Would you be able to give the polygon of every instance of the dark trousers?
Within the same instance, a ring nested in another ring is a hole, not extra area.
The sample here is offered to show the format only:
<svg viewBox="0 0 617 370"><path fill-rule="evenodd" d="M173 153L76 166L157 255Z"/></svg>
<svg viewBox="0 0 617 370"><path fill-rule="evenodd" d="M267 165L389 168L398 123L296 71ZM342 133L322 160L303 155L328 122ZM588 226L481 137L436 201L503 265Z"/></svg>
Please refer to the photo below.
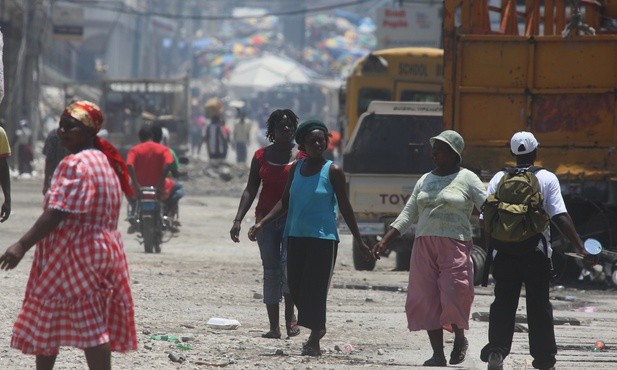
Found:
<svg viewBox="0 0 617 370"><path fill-rule="evenodd" d="M328 289L337 255L338 242L324 239L301 237L288 237L287 267L288 283L291 295L298 310L298 325L314 330L320 330L325 329L326 317L326 305Z"/></svg>
<svg viewBox="0 0 617 370"><path fill-rule="evenodd" d="M493 263L493 276L495 280L494 301L490 307L489 330L489 343L481 350L481 359L486 362L491 352L499 352L504 358L510 353L514 330L516 312L522 284L525 284L530 353L534 360L532 364L535 368L547 368L556 364L555 356L557 352L553 323L553 310L549 298L550 268L550 261L541 251L536 251L531 255L515 256L498 253Z"/></svg>

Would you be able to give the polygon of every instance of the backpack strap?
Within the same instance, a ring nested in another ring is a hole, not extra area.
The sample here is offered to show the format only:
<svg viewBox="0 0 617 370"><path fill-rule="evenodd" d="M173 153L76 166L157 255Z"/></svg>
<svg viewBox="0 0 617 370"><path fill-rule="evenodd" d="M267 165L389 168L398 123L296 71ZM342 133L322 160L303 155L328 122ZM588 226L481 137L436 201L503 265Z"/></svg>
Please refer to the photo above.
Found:
<svg viewBox="0 0 617 370"><path fill-rule="evenodd" d="M544 169L544 167L532 165L533 166L528 167L528 169L527 170L531 172L535 175L538 171Z"/></svg>

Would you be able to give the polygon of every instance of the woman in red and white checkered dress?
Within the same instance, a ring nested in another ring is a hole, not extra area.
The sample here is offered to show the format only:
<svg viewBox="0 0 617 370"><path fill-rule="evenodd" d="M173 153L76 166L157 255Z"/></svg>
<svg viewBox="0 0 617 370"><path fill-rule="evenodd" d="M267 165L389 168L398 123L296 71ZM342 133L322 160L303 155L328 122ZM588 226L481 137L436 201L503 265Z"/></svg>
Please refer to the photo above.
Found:
<svg viewBox="0 0 617 370"><path fill-rule="evenodd" d="M14 268L33 245L37 245L22 307L13 329L11 346L27 354L36 354L36 369L52 369L60 346L69 346L83 349L90 369L111 369L111 351L125 352L136 349L137 344L134 320L134 308L130 289L128 268L120 234L117 229L123 190L132 196L125 165L114 147L96 136L104 121L99 108L91 102L81 101L69 105L61 117L58 132L61 144L72 153L60 162L54 173L50 187L45 197L43 213L28 231L0 257L0 268L7 270Z"/></svg>

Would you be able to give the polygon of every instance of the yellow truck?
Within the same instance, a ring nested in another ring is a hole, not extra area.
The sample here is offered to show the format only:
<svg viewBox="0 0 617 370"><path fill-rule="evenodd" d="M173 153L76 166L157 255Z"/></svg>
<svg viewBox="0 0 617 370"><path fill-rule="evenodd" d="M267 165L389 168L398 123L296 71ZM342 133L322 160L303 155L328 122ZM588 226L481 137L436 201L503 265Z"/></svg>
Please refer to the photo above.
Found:
<svg viewBox="0 0 617 370"><path fill-rule="evenodd" d="M590 1L526 0L523 7L513 0L503 0L500 7L489 6L488 1L444 0L444 69L443 110L444 128L458 130L466 141L463 165L488 179L503 167L514 163L507 144L513 133L523 130L533 132L540 143L538 164L557 173L568 209L581 236L597 238L608 251L617 251L617 29L617 0ZM607 261L603 274L613 274L617 284L617 265ZM566 266L571 259L561 258L561 273L581 273ZM562 251L570 247L561 243Z"/></svg>

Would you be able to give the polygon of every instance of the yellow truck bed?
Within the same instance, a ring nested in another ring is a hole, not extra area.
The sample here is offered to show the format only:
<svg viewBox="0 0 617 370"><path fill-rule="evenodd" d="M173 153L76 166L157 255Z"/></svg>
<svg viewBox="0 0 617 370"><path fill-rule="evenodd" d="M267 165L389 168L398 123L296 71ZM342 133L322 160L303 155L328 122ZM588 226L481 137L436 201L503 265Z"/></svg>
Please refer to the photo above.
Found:
<svg viewBox="0 0 617 370"><path fill-rule="evenodd" d="M564 1L529 1L522 21L527 31L525 35L508 34L499 30L492 30L486 23L486 17L481 8L470 6L468 1L446 0L444 14L444 126L460 132L465 140L464 165L489 176L507 164L512 164L508 143L513 133L524 130L533 132L540 143L539 164L553 170L563 179L603 180L617 177L617 38L617 34L578 35L576 31L568 38L562 38L560 25L567 24L567 16L573 11L563 5ZM549 35L539 34L537 21L542 27ZM512 3L504 0L502 10ZM548 5L557 4L549 11Z"/></svg>

